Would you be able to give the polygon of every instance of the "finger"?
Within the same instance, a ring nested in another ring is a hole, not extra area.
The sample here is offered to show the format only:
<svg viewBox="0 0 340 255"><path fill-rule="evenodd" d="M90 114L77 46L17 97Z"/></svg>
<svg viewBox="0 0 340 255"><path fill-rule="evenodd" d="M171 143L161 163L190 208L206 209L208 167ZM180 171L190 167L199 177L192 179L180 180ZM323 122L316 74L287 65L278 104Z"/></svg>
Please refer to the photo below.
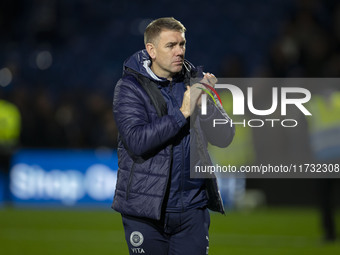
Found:
<svg viewBox="0 0 340 255"><path fill-rule="evenodd" d="M213 85L217 82L217 78L212 74L209 74L208 79L209 84Z"/></svg>

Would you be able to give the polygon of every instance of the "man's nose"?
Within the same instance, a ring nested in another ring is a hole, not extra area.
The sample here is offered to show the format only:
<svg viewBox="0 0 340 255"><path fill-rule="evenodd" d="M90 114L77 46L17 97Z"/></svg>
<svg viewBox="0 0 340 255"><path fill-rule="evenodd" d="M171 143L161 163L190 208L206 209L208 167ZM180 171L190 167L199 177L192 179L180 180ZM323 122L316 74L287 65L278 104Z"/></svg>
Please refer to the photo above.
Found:
<svg viewBox="0 0 340 255"><path fill-rule="evenodd" d="M176 49L176 55L179 56L184 56L185 51L184 47L180 46L177 46Z"/></svg>

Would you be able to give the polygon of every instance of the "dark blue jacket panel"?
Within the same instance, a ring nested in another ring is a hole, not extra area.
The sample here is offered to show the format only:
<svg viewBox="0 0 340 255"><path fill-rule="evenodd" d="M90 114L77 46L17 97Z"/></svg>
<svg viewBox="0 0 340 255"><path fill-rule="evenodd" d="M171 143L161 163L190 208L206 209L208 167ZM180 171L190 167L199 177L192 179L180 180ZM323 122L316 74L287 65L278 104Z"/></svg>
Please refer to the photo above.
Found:
<svg viewBox="0 0 340 255"><path fill-rule="evenodd" d="M170 179L169 195L167 200L166 211L171 212L182 212L194 208L203 207L207 205L208 199L205 190L205 180L196 178L191 180L190 175L190 124L188 120L185 125L180 129L176 136L172 139L173 151L173 158ZM183 81L174 79L169 85L159 87L167 103L169 115L173 115L173 109L179 109L182 104L184 93L186 90L186 85Z"/></svg>

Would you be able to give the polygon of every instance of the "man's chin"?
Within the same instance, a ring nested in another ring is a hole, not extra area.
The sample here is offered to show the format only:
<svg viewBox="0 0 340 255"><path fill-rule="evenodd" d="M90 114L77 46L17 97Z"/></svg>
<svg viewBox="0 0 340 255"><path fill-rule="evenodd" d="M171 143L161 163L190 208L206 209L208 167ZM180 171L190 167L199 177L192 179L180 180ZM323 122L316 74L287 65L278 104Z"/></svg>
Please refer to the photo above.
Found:
<svg viewBox="0 0 340 255"><path fill-rule="evenodd" d="M181 71L183 67L183 64L178 64L180 65L175 66L172 71L174 72L172 73L177 73Z"/></svg>

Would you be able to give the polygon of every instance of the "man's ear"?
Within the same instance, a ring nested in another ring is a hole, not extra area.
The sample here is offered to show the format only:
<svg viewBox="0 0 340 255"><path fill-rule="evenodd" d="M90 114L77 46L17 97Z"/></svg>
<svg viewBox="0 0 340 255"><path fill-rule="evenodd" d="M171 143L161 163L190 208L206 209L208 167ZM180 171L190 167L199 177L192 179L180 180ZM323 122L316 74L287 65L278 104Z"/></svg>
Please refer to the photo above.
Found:
<svg viewBox="0 0 340 255"><path fill-rule="evenodd" d="M155 46L151 43L147 43L146 45L146 49L149 55L152 59L155 59L156 57L156 50Z"/></svg>

